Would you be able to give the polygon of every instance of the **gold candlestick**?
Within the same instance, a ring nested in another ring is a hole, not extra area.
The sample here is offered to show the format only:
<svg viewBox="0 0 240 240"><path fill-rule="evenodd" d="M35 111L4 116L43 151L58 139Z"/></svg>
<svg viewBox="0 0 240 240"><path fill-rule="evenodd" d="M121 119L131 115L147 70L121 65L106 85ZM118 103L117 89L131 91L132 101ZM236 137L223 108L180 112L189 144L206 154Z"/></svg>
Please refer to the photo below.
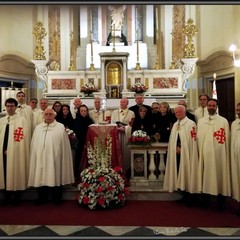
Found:
<svg viewBox="0 0 240 240"><path fill-rule="evenodd" d="M73 32L71 32L70 37L71 41L70 48L70 56L71 54L70 59L70 66L68 70L71 71L76 71L76 66L74 61L73 50Z"/></svg>
<svg viewBox="0 0 240 240"><path fill-rule="evenodd" d="M135 70L141 70L141 67L139 61L139 39L138 41L139 36L139 32L138 29L136 33L137 39L136 38L137 48L137 61L136 65Z"/></svg>
<svg viewBox="0 0 240 240"><path fill-rule="evenodd" d="M160 69L161 67L160 68L159 57L159 51L158 47L159 43L158 45L159 38L159 34L160 36L158 29L157 31L157 54L156 58L155 69Z"/></svg>
<svg viewBox="0 0 240 240"><path fill-rule="evenodd" d="M90 35L91 49L91 62L89 70L93 71L96 70L94 65L93 62L93 32L91 31Z"/></svg>
<svg viewBox="0 0 240 240"><path fill-rule="evenodd" d="M116 52L115 45L115 25L114 23L112 32L113 38L113 47L112 52Z"/></svg>

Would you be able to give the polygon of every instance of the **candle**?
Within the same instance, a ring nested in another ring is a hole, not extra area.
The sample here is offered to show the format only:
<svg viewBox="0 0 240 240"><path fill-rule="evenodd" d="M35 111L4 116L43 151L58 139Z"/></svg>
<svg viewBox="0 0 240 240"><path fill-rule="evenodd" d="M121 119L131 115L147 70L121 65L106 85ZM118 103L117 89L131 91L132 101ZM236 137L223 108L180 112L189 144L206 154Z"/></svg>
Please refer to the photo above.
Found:
<svg viewBox="0 0 240 240"><path fill-rule="evenodd" d="M139 55L139 49L138 36L138 30L137 33L137 41L136 39L137 43L137 58Z"/></svg>
<svg viewBox="0 0 240 240"><path fill-rule="evenodd" d="M90 35L91 49L91 62L93 62L93 37L92 34L93 36L92 32L92 30Z"/></svg>
<svg viewBox="0 0 240 240"><path fill-rule="evenodd" d="M92 8L90 11L90 29L92 32L93 27L92 29L93 26L91 25L93 25L92 16Z"/></svg>
<svg viewBox="0 0 240 240"><path fill-rule="evenodd" d="M156 31L158 31L158 7L156 7L155 11L156 9Z"/></svg>

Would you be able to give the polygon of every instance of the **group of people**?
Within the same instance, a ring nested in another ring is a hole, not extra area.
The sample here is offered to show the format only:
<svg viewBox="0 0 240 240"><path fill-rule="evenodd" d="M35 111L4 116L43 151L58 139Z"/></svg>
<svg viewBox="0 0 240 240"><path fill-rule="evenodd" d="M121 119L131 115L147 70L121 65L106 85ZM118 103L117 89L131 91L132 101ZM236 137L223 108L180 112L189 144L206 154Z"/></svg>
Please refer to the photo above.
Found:
<svg viewBox="0 0 240 240"><path fill-rule="evenodd" d="M35 204L41 204L47 201L50 195L52 195L52 200L57 204L61 204L63 185L70 184L74 181L72 161L72 153L68 137L66 133L64 125L55 120L56 112L51 108L46 108L42 113L43 121L34 127L34 112L29 105L25 103L25 92L18 92L16 98L8 98L5 102L5 109L6 115L0 119L0 144L2 148L2 153L0 156L0 188L4 193L4 205L7 204L19 205L21 201L23 191L31 187L36 187L38 190L38 197ZM37 100L32 100L34 103L36 105Z"/></svg>
<svg viewBox="0 0 240 240"><path fill-rule="evenodd" d="M136 104L128 108L129 100L124 97L120 100L120 107L112 111L101 111L101 97L94 97L94 108L90 111L78 96L74 99L72 108L67 104L57 101L50 107L47 99L40 99L38 108L38 99L32 97L26 105L25 100L25 93L20 91L15 98L10 98L5 101L6 115L0 119L0 129L2 152L0 159L0 187L5 193L5 204L12 203L16 205L20 203L22 192L30 187L36 187L38 191L37 204L42 204L48 201L50 193L56 205L61 203L63 186L69 184L78 185L80 178L80 164L88 128L91 124L104 122L117 124L124 170L128 179L131 177L130 150L126 143L131 134L137 130L143 130L150 136L155 136L157 132L161 142L168 142L168 150L165 161L166 165L163 188L169 192L180 191L183 195L183 201L190 203L194 194L199 194L202 198L201 204L205 207L209 206L211 196L217 196L219 209L223 211L227 197L232 197L240 203L240 195L238 158L240 150L239 137L240 102L237 106L238 119L231 124L231 132L228 121L217 113L218 103L217 99L211 99L205 94L199 95L200 107L193 113L189 113L185 100L180 100L175 108L171 109L167 102L153 102L151 106L144 105L144 96L136 93L135 100ZM76 135L77 143L75 151L72 151L68 135L66 133L66 129L72 130Z"/></svg>
<svg viewBox="0 0 240 240"><path fill-rule="evenodd" d="M191 205L196 202L199 202L201 207L209 207L212 199L216 198L217 202L217 209L221 211L225 210L227 197L231 197L238 202L240 201L239 169L239 161L240 138L239 131L240 127L239 123L240 115L240 103L237 104L237 110L238 118L233 123L229 123L226 119L218 114L218 100L209 98L206 94L199 95L200 106L195 112L195 121L191 120L187 115L186 107L182 105L175 106L174 111L177 119L172 128L169 140L165 175L163 188L170 192L179 191L184 197L180 200L188 205ZM235 214L239 215L239 208Z"/></svg>

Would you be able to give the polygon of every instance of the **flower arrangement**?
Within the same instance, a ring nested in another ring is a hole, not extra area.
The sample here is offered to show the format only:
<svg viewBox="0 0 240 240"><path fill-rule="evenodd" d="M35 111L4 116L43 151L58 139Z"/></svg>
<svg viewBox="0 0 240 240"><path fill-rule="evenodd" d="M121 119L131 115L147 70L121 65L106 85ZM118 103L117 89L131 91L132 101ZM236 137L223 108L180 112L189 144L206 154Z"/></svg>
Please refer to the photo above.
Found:
<svg viewBox="0 0 240 240"><path fill-rule="evenodd" d="M146 132L141 130L137 130L133 132L131 136L128 140L128 144L141 145L149 145L151 143L151 139L150 136L148 136Z"/></svg>
<svg viewBox="0 0 240 240"><path fill-rule="evenodd" d="M83 92L87 94L90 94L96 91L97 91L97 90L94 84L90 83L85 83L87 84L82 85L81 90L81 92Z"/></svg>
<svg viewBox="0 0 240 240"><path fill-rule="evenodd" d="M137 93L143 93L144 92L149 88L140 82L138 82L136 83L131 87L131 91L133 91Z"/></svg>
<svg viewBox="0 0 240 240"><path fill-rule="evenodd" d="M68 136L70 142L71 148L71 149L75 150L77 148L78 142L76 135L73 130L72 130L68 128L65 129L65 130Z"/></svg>
<svg viewBox="0 0 240 240"><path fill-rule="evenodd" d="M115 167L114 169L110 167L111 159L111 154L112 144L111 137L108 135L106 143L102 143L100 138L95 138L94 145L94 149L88 141L87 146L87 152L89 160L89 167L82 171L80 176L81 180L78 188L80 192L78 198L80 204L87 207L91 209L107 208L123 206L125 202L126 196L129 193L125 186L124 180L122 176L123 172L120 166Z"/></svg>

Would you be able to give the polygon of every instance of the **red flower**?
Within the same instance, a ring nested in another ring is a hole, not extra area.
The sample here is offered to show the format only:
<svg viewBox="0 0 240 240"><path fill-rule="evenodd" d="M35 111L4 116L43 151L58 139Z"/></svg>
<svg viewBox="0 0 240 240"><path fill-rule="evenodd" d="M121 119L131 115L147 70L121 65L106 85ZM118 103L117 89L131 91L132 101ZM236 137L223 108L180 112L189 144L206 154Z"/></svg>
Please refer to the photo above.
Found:
<svg viewBox="0 0 240 240"><path fill-rule="evenodd" d="M141 137L137 137L136 140L140 142L144 141L143 140L143 138Z"/></svg>
<svg viewBox="0 0 240 240"><path fill-rule="evenodd" d="M124 195L120 193L119 195L118 193L118 199L121 201L125 200L124 199Z"/></svg>
<svg viewBox="0 0 240 240"><path fill-rule="evenodd" d="M100 192L104 191L104 188L100 186L96 189L96 192Z"/></svg>
<svg viewBox="0 0 240 240"><path fill-rule="evenodd" d="M83 201L84 204L88 204L90 200L89 199L87 196L84 196L82 201Z"/></svg>
<svg viewBox="0 0 240 240"><path fill-rule="evenodd" d="M114 169L115 172L121 172L122 171L122 167L118 166L117 165Z"/></svg>
<svg viewBox="0 0 240 240"><path fill-rule="evenodd" d="M106 178L103 176L99 177L98 180L99 182L103 182Z"/></svg>
<svg viewBox="0 0 240 240"><path fill-rule="evenodd" d="M113 186L109 186L108 185L107 190L110 191L114 190L114 187Z"/></svg>
<svg viewBox="0 0 240 240"><path fill-rule="evenodd" d="M145 137L144 140L144 142L149 142L151 140L147 137Z"/></svg>
<svg viewBox="0 0 240 240"><path fill-rule="evenodd" d="M103 206L105 202L105 198L104 197L100 197L97 201L98 204L102 206Z"/></svg>
<svg viewBox="0 0 240 240"><path fill-rule="evenodd" d="M135 142L136 140L136 138L132 136L129 138L129 142Z"/></svg>
<svg viewBox="0 0 240 240"><path fill-rule="evenodd" d="M90 185L86 182L85 182L81 184L83 185L82 186L85 188L89 188Z"/></svg>
<svg viewBox="0 0 240 240"><path fill-rule="evenodd" d="M94 169L89 169L89 173L94 173Z"/></svg>
<svg viewBox="0 0 240 240"><path fill-rule="evenodd" d="M129 195L129 190L130 189L126 188L124 190L125 195Z"/></svg>

